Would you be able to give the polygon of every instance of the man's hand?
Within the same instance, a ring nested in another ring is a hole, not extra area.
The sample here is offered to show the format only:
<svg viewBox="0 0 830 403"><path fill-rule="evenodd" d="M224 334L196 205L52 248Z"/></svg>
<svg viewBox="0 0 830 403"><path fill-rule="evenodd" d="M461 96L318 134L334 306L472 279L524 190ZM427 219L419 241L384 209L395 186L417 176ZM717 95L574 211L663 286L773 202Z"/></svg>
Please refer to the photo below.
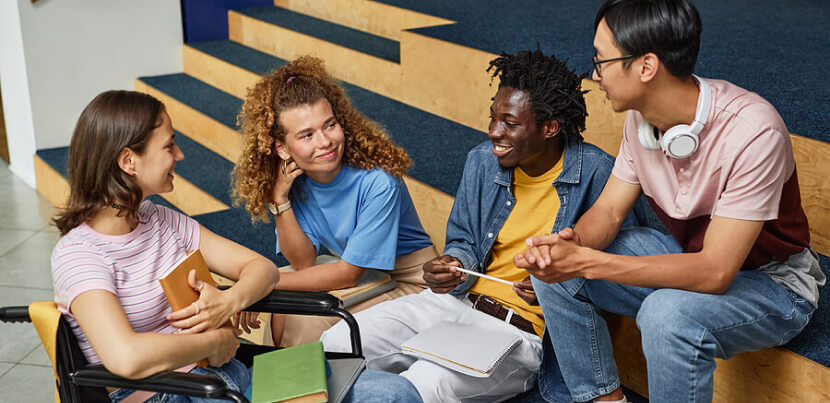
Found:
<svg viewBox="0 0 830 403"><path fill-rule="evenodd" d="M530 249L513 257L517 267L525 269L531 274L537 278L548 283L561 282L580 276L580 271L588 262L591 249L582 247L577 243L578 237L572 229L566 228L558 233L532 237L527 239L527 243Z"/></svg>
<svg viewBox="0 0 830 403"><path fill-rule="evenodd" d="M232 326L246 333L250 334L252 331L252 329L259 329L261 324L258 318L259 314L260 313L256 312L242 311L244 312L239 312L231 318L232 322Z"/></svg>
<svg viewBox="0 0 830 403"><path fill-rule="evenodd" d="M456 259L449 255L445 255L425 263L423 267L424 272L423 277L427 285L436 293L447 293L454 289L457 285L461 283L466 279L466 275L452 268L453 267L461 267L461 265Z"/></svg>
<svg viewBox="0 0 830 403"><path fill-rule="evenodd" d="M514 282L513 285L513 291L521 298L531 306L539 305L538 300L533 288L530 276L526 276L522 281Z"/></svg>

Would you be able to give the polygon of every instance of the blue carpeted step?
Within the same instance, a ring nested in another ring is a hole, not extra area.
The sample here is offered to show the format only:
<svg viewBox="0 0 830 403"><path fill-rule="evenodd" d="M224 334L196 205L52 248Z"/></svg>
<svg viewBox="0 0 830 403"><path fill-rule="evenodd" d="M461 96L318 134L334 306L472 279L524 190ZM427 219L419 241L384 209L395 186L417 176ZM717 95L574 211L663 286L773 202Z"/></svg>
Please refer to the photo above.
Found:
<svg viewBox="0 0 830 403"><path fill-rule="evenodd" d="M69 147L60 147L54 148L37 150L36 155L39 157L68 181L68 161ZM168 201L157 195L153 195L147 198L155 203L172 209L181 212L177 207L168 202Z"/></svg>
<svg viewBox="0 0 830 403"><path fill-rule="evenodd" d="M414 162L409 172L410 176L453 196L460 180L467 151L487 138L480 132L344 82L343 86L357 108L384 127L395 142L406 149ZM242 100L185 74L173 74L161 76L139 78L144 82L197 110L230 127L234 127L236 116L241 107ZM287 62L280 59L229 41L217 41L190 45L215 57L256 73L263 73Z"/></svg>
<svg viewBox="0 0 830 403"><path fill-rule="evenodd" d="M213 56L237 66L242 67L250 71L259 75L263 75L289 62L284 60L232 41L228 40L218 40L216 41L191 42L186 45L202 52Z"/></svg>
<svg viewBox="0 0 830 403"><path fill-rule="evenodd" d="M398 42L368 33L291 11L283 8L271 6L258 7L236 10L242 14L256 19L330 42L348 48L396 63L400 63L400 47Z"/></svg>
<svg viewBox="0 0 830 403"><path fill-rule="evenodd" d="M234 164L183 134L176 131L175 141L185 155L185 159L176 164L176 173L228 206L232 206L231 193L231 174Z"/></svg>
<svg viewBox="0 0 830 403"><path fill-rule="evenodd" d="M229 127L236 128L236 116L241 108L242 100L183 73L172 74L148 77L139 77L140 80L157 89Z"/></svg>

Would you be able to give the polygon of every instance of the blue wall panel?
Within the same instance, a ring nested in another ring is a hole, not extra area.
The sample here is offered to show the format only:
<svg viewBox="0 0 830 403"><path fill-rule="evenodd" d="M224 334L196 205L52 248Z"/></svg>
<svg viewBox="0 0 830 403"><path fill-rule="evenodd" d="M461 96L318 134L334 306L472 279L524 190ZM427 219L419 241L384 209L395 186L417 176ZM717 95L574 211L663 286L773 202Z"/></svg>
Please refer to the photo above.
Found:
<svg viewBox="0 0 830 403"><path fill-rule="evenodd" d="M193 42L228 39L228 29L227 10L236 9L268 5L273 5L273 0L181 0L184 37L185 42Z"/></svg>

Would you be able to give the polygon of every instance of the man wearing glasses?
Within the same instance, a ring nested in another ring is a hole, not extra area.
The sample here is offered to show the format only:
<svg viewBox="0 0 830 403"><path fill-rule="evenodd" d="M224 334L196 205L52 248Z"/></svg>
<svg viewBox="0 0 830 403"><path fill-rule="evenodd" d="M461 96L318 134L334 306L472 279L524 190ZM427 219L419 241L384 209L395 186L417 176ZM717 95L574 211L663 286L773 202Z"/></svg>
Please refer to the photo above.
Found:
<svg viewBox="0 0 830 403"><path fill-rule="evenodd" d="M795 164L787 128L773 107L758 95L721 80L705 79L692 75L698 52L701 27L699 14L689 0L607 0L595 18L594 75L615 111L628 111L622 144L612 174L597 202L574 225L557 233L528 239L530 249L514 258L514 262L534 275L533 284L541 304L563 378L574 401L624 401L607 327L599 312L604 310L637 318L648 367L649 398L654 402L678 401L701 402L712 400L715 359L786 343L803 329L816 306L819 286L825 282L815 253L810 249L809 230L801 204ZM629 213L642 191L672 236L646 228L620 229L620 222ZM557 386L540 378L540 391L553 390Z"/></svg>

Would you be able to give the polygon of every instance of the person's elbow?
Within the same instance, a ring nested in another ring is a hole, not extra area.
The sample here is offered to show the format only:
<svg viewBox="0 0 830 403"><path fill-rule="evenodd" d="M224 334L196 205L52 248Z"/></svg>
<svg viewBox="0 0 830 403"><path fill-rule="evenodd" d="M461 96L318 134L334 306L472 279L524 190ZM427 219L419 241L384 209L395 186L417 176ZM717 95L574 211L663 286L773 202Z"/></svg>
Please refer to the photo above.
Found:
<svg viewBox="0 0 830 403"><path fill-rule="evenodd" d="M338 264L338 268L340 272L338 284L336 289L355 287L359 282L366 269L348 264L341 260Z"/></svg>
<svg viewBox="0 0 830 403"><path fill-rule="evenodd" d="M103 366L111 373L120 377L133 380L142 379L155 374L155 370L151 368L143 361L141 356L129 352L129 349L125 349L124 353L110 359L102 359Z"/></svg>
<svg viewBox="0 0 830 403"><path fill-rule="evenodd" d="M339 288L349 288L354 287L358 284L362 274L362 271L360 274L354 275L356 274L351 274L343 278L343 286Z"/></svg>
<svg viewBox="0 0 830 403"><path fill-rule="evenodd" d="M713 270L706 282L705 290L701 290L707 293L719 295L723 294L728 290L736 276L737 272L740 270L740 266L735 267L723 267L716 270Z"/></svg>

